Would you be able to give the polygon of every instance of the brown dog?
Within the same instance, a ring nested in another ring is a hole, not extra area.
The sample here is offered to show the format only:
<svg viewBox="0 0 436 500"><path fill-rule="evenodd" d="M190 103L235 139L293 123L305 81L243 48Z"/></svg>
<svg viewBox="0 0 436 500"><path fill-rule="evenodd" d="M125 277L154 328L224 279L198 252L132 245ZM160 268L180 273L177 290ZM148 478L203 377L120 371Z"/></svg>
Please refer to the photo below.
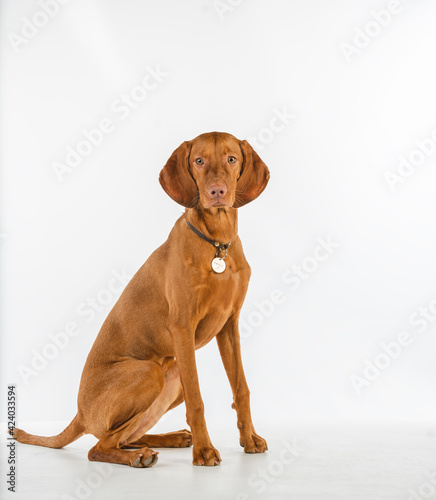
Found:
<svg viewBox="0 0 436 500"><path fill-rule="evenodd" d="M88 432L100 439L88 454L90 460L123 464L135 467L150 467L157 462L157 453L150 447L181 447L193 445L193 465L220 465L220 454L212 445L206 425L195 360L195 351L216 337L223 363L231 385L241 445L248 454L267 451L266 441L255 433L250 412L249 391L242 366L238 321L251 273L237 233L237 208L257 198L268 184L269 170L247 141L240 141L230 134L213 132L201 135L191 141L185 142L175 150L160 174L160 183L168 195L176 202L186 207L185 213L178 219L166 242L153 253L131 280L106 319L88 356L82 375L78 398L78 413L66 429L55 437L39 437L15 428L13 434L18 442L56 448L61 448ZM186 401L187 422L191 429L160 435L146 434L165 412Z"/></svg>

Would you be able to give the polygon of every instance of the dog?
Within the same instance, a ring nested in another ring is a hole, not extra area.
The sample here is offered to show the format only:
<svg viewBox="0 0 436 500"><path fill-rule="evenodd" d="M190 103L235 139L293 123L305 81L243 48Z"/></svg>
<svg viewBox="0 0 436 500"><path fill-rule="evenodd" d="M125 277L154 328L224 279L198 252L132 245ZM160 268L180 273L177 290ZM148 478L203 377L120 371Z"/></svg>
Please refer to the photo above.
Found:
<svg viewBox="0 0 436 500"><path fill-rule="evenodd" d="M219 452L212 444L206 424L195 359L195 351L208 343L215 337L233 393L233 407L236 411L241 445L246 453L261 453L267 450L267 442L255 432L251 417L250 394L242 364L238 322L251 274L238 233L237 209L257 198L266 187L270 176L268 168L249 144L226 133L211 132L182 143L173 153L160 173L159 180L164 191L176 202L185 207L185 212L176 222L166 242L154 251L128 284L103 324L87 358L81 379L78 397L78 412L66 429L54 437L40 437L16 428L10 432L18 442L54 448L62 448L85 434L93 434L99 441L88 453L89 460L113 463L145 468L155 465L158 453L152 448L193 446L193 465L216 466L222 461ZM154 435L147 433L166 412L185 401L186 419L191 430Z"/></svg>

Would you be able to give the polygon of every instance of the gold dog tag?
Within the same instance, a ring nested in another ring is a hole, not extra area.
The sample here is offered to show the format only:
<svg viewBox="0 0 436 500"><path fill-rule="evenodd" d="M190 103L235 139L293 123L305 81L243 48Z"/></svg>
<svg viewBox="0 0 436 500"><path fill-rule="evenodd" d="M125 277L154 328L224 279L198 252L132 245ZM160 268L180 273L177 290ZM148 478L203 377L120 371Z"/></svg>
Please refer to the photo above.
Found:
<svg viewBox="0 0 436 500"><path fill-rule="evenodd" d="M213 271L217 273L223 273L226 268L226 264L224 260L224 259L217 257L213 259L211 264L212 266Z"/></svg>

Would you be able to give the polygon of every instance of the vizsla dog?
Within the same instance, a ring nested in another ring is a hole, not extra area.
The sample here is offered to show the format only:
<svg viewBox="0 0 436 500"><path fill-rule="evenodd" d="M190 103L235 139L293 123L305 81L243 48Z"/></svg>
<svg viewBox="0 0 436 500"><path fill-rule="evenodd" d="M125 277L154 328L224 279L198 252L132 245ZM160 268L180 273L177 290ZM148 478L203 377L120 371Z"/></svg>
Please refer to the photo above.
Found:
<svg viewBox="0 0 436 500"><path fill-rule="evenodd" d="M187 208L177 221L166 242L153 253L128 284L105 321L88 356L82 375L78 398L78 413L65 430L55 437L39 437L15 428L12 433L18 442L60 449L88 432L100 440L88 453L89 460L123 464L135 467L152 467L157 461L157 453L152 448L193 446L193 465L220 465L220 455L211 442L206 425L195 360L195 351L216 337L220 353L233 393L233 407L236 411L241 445L246 453L260 453L267 450L267 442L256 433L251 418L249 392L242 365L238 321L251 273L238 236L237 209L258 197L269 181L269 170L248 142L238 140L230 134L213 132L204 134L182 144L175 150L162 170L159 179L164 190L172 199ZM185 400L187 422L191 429L159 435L146 434L164 414Z"/></svg>

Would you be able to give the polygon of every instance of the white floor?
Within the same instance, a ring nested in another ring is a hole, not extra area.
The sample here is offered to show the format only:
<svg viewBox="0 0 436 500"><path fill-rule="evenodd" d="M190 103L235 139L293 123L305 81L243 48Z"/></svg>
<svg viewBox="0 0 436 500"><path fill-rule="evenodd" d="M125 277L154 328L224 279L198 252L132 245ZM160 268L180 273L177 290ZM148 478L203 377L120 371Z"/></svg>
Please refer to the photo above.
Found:
<svg viewBox="0 0 436 500"><path fill-rule="evenodd" d="M224 499L245 500L263 498L306 500L311 499L381 500L436 499L436 423L415 422L375 423L345 423L293 422L285 426L265 424L256 429L268 440L269 451L262 455L246 455L238 445L237 432L234 428L208 425L214 445L219 449L223 462L219 468L195 467L191 465L191 449L161 449L157 465L150 469L135 469L119 465L91 463L87 459L87 452L96 440L91 436L84 436L61 451L17 444L17 491L14 495L6 490L5 436L3 434L1 471L2 479L0 497L20 500L149 499ZM62 429L60 423L34 423L21 426L30 432L53 434Z"/></svg>

